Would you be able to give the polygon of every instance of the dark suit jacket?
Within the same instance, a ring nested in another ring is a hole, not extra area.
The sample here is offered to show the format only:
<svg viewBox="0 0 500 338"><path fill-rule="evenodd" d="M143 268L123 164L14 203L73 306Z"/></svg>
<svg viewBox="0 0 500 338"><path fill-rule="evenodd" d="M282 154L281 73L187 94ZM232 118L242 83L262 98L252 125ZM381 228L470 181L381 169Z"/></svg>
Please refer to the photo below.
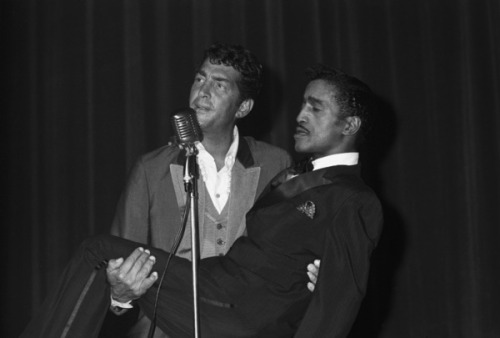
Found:
<svg viewBox="0 0 500 338"><path fill-rule="evenodd" d="M239 238L228 253L226 259L216 259L221 263L212 268L212 274L235 299L235 308L239 308L254 326L263 326L258 336L291 337L300 324L296 337L346 337L357 313L365 292L369 271L370 256L378 241L382 227L382 211L378 198L360 179L358 166L335 166L301 175L284 183L260 199L247 215L248 237ZM309 279L304 273L306 265L316 258L321 258L321 267L315 291L312 295L305 286ZM302 211L311 201L314 206L314 214L311 218Z"/></svg>
<svg viewBox="0 0 500 338"><path fill-rule="evenodd" d="M200 316L202 337L293 337L346 337L355 318L365 292L369 269L369 259L381 233L382 215L380 204L376 196L358 177L358 167L336 166L304 174L284 183L261 198L247 215L248 236L240 237L225 256L208 258L201 261L199 275ZM69 333L68 337L92 337L97 334L109 304L109 296L104 269L94 269L103 259L124 256L137 247L137 243L109 236L86 241L67 269L60 284L49 297L39 317L30 324L22 337L32 337L35 332L41 337L56 337L63 331ZM192 301L190 280L191 266L188 260L174 257L160 295L158 306L158 327L174 337L192 337ZM315 257L322 260L321 269L314 293L307 291L305 268ZM139 301L141 308L151 318L157 287L156 283ZM161 250L150 248L160 266L164 266L167 254Z"/></svg>
<svg viewBox="0 0 500 338"><path fill-rule="evenodd" d="M111 232L114 235L165 250L170 250L177 232L181 225L182 213L185 207L186 194L183 181L183 169L185 162L184 152L175 146L165 146L141 157L134 166L125 190L118 204ZM240 137L237 158L232 171L231 192L231 199L228 222L232 226L228 228L227 248L245 232L245 215L271 179L290 164L290 157L284 150L263 142L257 141L250 137ZM186 258L190 258L190 230L188 226L183 241L178 251L179 255ZM205 208L205 197L208 193L201 178L198 183L199 197L198 210L202 213ZM200 238L204 238L204 217L200 216L199 221ZM203 259L203 248L199 248Z"/></svg>

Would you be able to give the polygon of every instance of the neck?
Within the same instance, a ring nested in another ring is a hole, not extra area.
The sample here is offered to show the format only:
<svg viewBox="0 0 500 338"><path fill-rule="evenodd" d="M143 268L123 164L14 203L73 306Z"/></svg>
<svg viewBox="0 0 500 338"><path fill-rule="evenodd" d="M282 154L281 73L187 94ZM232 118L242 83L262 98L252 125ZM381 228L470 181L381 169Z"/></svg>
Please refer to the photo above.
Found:
<svg viewBox="0 0 500 338"><path fill-rule="evenodd" d="M225 160L226 155L233 141L233 129L229 133L205 134L202 143L206 150L214 157L218 171L224 166Z"/></svg>

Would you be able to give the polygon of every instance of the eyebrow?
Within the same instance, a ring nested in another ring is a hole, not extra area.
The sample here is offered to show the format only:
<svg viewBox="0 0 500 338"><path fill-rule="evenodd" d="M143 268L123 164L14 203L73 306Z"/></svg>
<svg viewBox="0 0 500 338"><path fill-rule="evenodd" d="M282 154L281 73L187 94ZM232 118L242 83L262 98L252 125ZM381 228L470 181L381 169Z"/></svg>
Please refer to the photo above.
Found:
<svg viewBox="0 0 500 338"><path fill-rule="evenodd" d="M306 97L304 101L309 103L319 105L323 105L323 101L319 99L312 96L307 96L309 97Z"/></svg>
<svg viewBox="0 0 500 338"><path fill-rule="evenodd" d="M216 81L221 82L230 83L230 80L225 77L218 75L213 75L212 78ZM201 70L198 70L197 74L199 74L205 77L207 76L206 72L204 70L200 69Z"/></svg>

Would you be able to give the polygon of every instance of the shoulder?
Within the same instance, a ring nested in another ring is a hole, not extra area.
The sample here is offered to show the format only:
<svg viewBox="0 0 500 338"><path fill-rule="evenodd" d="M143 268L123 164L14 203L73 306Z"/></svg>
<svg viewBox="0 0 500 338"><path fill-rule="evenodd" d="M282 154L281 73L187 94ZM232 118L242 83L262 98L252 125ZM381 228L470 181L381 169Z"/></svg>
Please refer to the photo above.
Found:
<svg viewBox="0 0 500 338"><path fill-rule="evenodd" d="M377 195L375 193L359 176L351 175L347 175L343 176L339 176L338 179L333 181L330 190L334 193L338 194L342 194L346 200L363 201L371 201L379 204Z"/></svg>
<svg viewBox="0 0 500 338"><path fill-rule="evenodd" d="M381 204L378 197L371 187L368 186L358 174L356 174L356 169L348 167L334 167L326 170L326 174L322 176L324 180L324 184L318 186L314 189L316 195L321 196L322 200L334 210L347 206L356 206L361 207L365 205L381 210Z"/></svg>
<svg viewBox="0 0 500 338"><path fill-rule="evenodd" d="M178 147L174 145L166 145L149 152L142 155L136 160L133 169L132 167L132 172L143 175L150 176L154 176L158 175L163 176L164 174L169 172L169 167L171 163L176 163L180 151Z"/></svg>
<svg viewBox="0 0 500 338"><path fill-rule="evenodd" d="M178 147L174 145L166 145L144 154L139 157L138 162L139 162L145 165L152 166L156 165L160 163L169 163L176 160L178 156L180 151Z"/></svg>
<svg viewBox="0 0 500 338"><path fill-rule="evenodd" d="M362 180L351 177L345 177L344 179L335 181L322 187L316 194L320 197L319 202L325 208L325 212L329 214L336 222L330 224L330 228L343 231L342 229L350 231L353 230L353 224L359 224L364 234L375 243L377 242L381 232L383 224L383 207L376 193L367 185Z"/></svg>

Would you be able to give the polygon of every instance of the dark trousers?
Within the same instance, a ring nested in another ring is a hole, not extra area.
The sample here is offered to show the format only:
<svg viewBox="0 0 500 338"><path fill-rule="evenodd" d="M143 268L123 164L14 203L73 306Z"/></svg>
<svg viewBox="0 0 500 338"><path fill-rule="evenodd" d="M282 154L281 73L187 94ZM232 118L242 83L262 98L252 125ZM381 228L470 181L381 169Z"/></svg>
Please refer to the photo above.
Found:
<svg viewBox="0 0 500 338"><path fill-rule="evenodd" d="M85 338L98 337L105 318L109 318L110 294L106 276L105 260L121 257L127 257L131 252L142 244L107 235L90 238L84 242L65 270L57 286L51 290L38 315L33 318L21 337L80 337ZM157 314L157 325L171 337L194 337L191 261L173 256L160 293ZM255 333L231 304L230 300L225 292L212 277L208 268L200 265L198 276L199 314L201 337L254 337ZM138 304L148 317L152 317L156 293L158 287L156 283L144 296L139 299ZM169 253L153 248L148 248L157 259L154 269L161 275ZM121 322L118 316L114 322Z"/></svg>

